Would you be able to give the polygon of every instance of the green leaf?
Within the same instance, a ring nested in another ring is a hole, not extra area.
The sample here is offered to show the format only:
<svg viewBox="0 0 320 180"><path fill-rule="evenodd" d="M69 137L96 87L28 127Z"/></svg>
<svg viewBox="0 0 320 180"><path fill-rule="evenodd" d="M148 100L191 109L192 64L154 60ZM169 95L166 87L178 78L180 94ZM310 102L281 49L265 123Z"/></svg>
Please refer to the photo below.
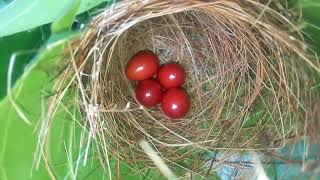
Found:
<svg viewBox="0 0 320 180"><path fill-rule="evenodd" d="M80 5L80 0L73 0L71 4L68 8L68 9L63 12L67 12L66 13L56 21L52 23L51 29L53 33L57 33L70 30L72 24L77 12Z"/></svg>
<svg viewBox="0 0 320 180"><path fill-rule="evenodd" d="M16 62L13 70L12 79L14 83L20 75L24 72L24 69L29 62L31 58L35 55L38 49L44 42L42 36L42 32L41 27L33 30L26 32L27 31L15 34L17 35L1 38L0 39L0 69L1 67L0 76L0 80L1 84L0 89L0 99L2 99L6 94L7 76L7 72L9 64L10 59L13 54L17 54L16 58Z"/></svg>
<svg viewBox="0 0 320 180"><path fill-rule="evenodd" d="M32 133L42 112L43 90L49 87L48 83L51 79L50 72L54 70L64 50L66 42L80 33L78 32L61 32L72 23L75 13L74 14L76 7L60 19L55 25L55 32L60 32L52 35L47 43L33 59L20 78L12 89L12 95L0 102L0 117L3 117L2 122L5 126L1 126L0 135L0 145L1 149L0 160L0 164L1 174L0 179L23 179L26 177L30 177L34 156L32 155L36 152L37 136ZM43 165L42 165L39 172L38 171L33 179L42 179L48 176ZM22 120L32 123L31 127L26 125ZM13 102L19 105L19 110L13 106ZM18 164L14 162L19 162Z"/></svg>
<svg viewBox="0 0 320 180"><path fill-rule="evenodd" d="M307 40L313 49L319 53L320 53L320 2L316 0L304 0L302 4L302 9L304 21L303 21L305 29L304 27L303 32L305 33Z"/></svg>
<svg viewBox="0 0 320 180"><path fill-rule="evenodd" d="M31 126L26 125L13 107L8 97L1 101L0 106L0 115L2 119L3 126L1 126L0 135L0 141L1 153L0 160L1 174L0 179L23 179L30 176L32 171L31 170L33 162L33 155L35 151L37 140L36 136L33 131L41 113L41 92L49 78L46 72L45 72L40 69L34 69L23 78L19 79L14 88L13 92L16 102L20 104L23 110L25 110L26 117L31 120L32 124ZM44 168L41 168L39 172L35 173L34 179L49 178ZM53 48L46 51L46 55L50 55L50 52L56 53ZM47 58L44 56L37 56L42 59Z"/></svg>
<svg viewBox="0 0 320 180"><path fill-rule="evenodd" d="M7 36L16 33L31 29L45 24L50 23L62 16L60 15L65 13L65 7L70 7L70 5L75 0L65 0L61 1L51 0L20 0L11 2L10 6L6 6L2 9L0 9L0 37ZM95 7L100 4L105 2L109 0L81 0L80 8L78 10L76 14L79 14L84 12Z"/></svg>

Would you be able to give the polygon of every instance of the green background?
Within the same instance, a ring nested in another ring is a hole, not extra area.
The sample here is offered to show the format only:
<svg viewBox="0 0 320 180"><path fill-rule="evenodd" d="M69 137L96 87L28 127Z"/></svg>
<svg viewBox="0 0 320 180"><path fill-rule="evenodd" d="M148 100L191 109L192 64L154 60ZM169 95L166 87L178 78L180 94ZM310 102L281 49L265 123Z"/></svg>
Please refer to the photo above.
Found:
<svg viewBox="0 0 320 180"><path fill-rule="evenodd" d="M66 41L76 35L81 23L86 23L95 13L108 4L105 0L83 0L79 1L73 0L60 1L26 0L13 1L7 0L0 0L0 100L0 179L50 179L42 161L38 171L34 171L33 165L36 146L38 139L37 123L42 111L42 103L45 95L47 95L49 90L47 86L52 80L50 74L53 70L46 68L54 66L65 45L58 40ZM54 120L51 132L62 138L51 138L51 157L55 162L50 162L50 166L55 168L54 174L60 179L72 179L70 168L76 164L71 163L67 163L67 153L64 144L70 144L69 140L73 132L76 132L75 138L79 138L79 127L75 126L72 121L67 120L71 117L57 116ZM303 0L298 2L295 6L302 8L303 16L304 19L297 24L305 33L306 40L315 51L319 52L320 42L320 2L317 0ZM18 115L14 109L6 96L7 82L7 72L10 59L14 53L16 56L12 77L15 82L13 97L24 112L28 119L32 120L30 125L26 124ZM102 170L99 168L98 161L92 156L86 166L80 166L78 179L95 179L105 176ZM71 158L73 163L78 153L84 149L77 149L78 144L73 144L74 150ZM130 170L124 165L121 172L129 178ZM51 31L51 22L55 22ZM45 48L52 44L53 48ZM74 14L78 15L74 21ZM74 30L66 32L70 29Z"/></svg>

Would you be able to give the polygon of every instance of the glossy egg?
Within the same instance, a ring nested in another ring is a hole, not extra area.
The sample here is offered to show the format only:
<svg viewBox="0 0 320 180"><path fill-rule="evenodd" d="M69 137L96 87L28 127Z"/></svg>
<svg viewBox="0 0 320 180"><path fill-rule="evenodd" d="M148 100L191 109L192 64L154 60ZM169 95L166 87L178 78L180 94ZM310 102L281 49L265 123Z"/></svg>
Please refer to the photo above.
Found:
<svg viewBox="0 0 320 180"><path fill-rule="evenodd" d="M183 89L179 88L170 88L164 93L162 98L161 105L163 112L169 117L173 119L183 118L188 113L190 106L190 100L188 95Z"/></svg>
<svg viewBox="0 0 320 180"><path fill-rule="evenodd" d="M170 64L166 64L160 67L157 74L157 79L162 86L166 88L180 87L185 81L186 77L184 68L179 64L171 63Z"/></svg>
<svg viewBox="0 0 320 180"><path fill-rule="evenodd" d="M139 103L146 107L150 108L155 106L156 105L161 102L162 97L162 93L160 84L156 81L152 79L150 79L146 80L140 81L135 91L136 97Z"/></svg>
<svg viewBox="0 0 320 180"><path fill-rule="evenodd" d="M127 78L131 80L143 80L151 78L152 76L156 74L159 66L159 60L157 55L151 51L147 50L143 50L145 51L140 51L133 56L128 62L126 66L125 73Z"/></svg>

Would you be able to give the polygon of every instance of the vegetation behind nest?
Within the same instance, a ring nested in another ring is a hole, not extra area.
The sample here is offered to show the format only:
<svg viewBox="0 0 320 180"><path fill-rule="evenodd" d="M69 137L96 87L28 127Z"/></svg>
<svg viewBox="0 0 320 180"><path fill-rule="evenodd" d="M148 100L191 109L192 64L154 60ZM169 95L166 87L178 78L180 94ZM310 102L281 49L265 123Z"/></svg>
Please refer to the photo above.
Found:
<svg viewBox="0 0 320 180"><path fill-rule="evenodd" d="M146 139L154 148L169 166L182 176L188 171L205 177L211 169L209 161L217 149L223 156L216 163L223 163L235 152L255 150L271 150L283 147L289 141L293 142L301 136L313 138L319 137L319 133L309 133L304 125L319 115L314 108L315 101L319 96L318 92L309 90L314 86L319 75L319 63L307 54L303 37L293 23L275 10L256 1L245 0L229 1L214 1L210 2L197 0L181 1L165 1L151 0L146 2L142 1L122 1L115 4L93 19L90 27L81 39L75 41L68 50L68 66L65 71L56 81L60 84L67 84L68 90L75 92L76 96L72 101L81 113L84 130L89 131L89 137L97 141L102 160L106 161L111 155L139 168L153 167L153 164L138 145L141 139ZM179 122L171 122L161 111L159 107L151 109L141 108L134 97L134 84L126 80L124 73L125 66L130 57L140 50L150 49L158 54L162 63L177 62L185 67L188 80L184 87L190 95L192 103L191 112ZM53 99L51 108L56 109L61 99ZM58 92L64 92L65 86L59 86Z"/></svg>

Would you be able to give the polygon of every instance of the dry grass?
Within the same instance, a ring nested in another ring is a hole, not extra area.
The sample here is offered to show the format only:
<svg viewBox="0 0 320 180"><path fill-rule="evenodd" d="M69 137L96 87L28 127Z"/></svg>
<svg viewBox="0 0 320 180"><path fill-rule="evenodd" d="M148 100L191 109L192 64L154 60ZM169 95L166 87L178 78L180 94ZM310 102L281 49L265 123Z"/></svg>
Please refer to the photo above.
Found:
<svg viewBox="0 0 320 180"><path fill-rule="evenodd" d="M72 43L69 48L70 65L59 79L58 94L52 103L51 111L57 107L66 87L61 84L69 84L67 89L77 92L75 101L83 115L83 119L79 121L88 133L87 144L95 140L101 150L101 156L107 172L111 173L110 165L106 162L111 155L136 167L145 162L144 166L152 167L154 166L138 144L141 139L146 139L169 166L181 175L188 171L205 177L212 168L207 163L217 149L229 156L231 151L256 150L271 150L283 147L289 140L308 135L303 126L317 114L314 108L310 114L308 108L311 100L319 94L308 92L315 82L308 73L312 71L318 74L320 65L305 53L303 37L291 22L277 12L258 2L249 0L239 0L229 1L225 0L209 1L191 0L185 1L170 1L150 0L148 1L122 1L111 6L93 20L91 25L82 38ZM158 54L162 63L174 61L184 66L187 73L187 82L184 87L190 95L192 103L191 112L179 122L171 122L161 111L159 107L144 109L136 102L133 91L135 84L125 79L124 68L130 57L138 51L146 49L152 50ZM224 164L224 157L218 163Z"/></svg>

